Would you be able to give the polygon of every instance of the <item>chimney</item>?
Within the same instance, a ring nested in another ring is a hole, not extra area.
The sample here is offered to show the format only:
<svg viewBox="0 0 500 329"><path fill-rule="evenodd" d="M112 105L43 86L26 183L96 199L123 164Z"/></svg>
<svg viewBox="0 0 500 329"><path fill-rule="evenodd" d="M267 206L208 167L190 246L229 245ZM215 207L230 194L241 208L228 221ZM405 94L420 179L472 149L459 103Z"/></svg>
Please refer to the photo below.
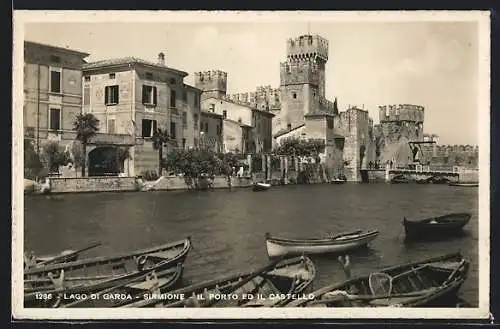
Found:
<svg viewBox="0 0 500 329"><path fill-rule="evenodd" d="M165 64L165 54L162 52L161 51L158 55L158 64L164 66Z"/></svg>

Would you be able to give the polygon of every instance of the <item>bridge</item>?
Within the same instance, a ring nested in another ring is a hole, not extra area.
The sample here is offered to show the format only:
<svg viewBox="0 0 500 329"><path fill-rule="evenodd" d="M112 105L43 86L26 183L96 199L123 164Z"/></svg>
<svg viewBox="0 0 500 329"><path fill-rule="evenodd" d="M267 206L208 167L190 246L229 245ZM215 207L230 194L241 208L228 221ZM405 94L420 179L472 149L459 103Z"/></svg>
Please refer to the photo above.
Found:
<svg viewBox="0 0 500 329"><path fill-rule="evenodd" d="M447 177L454 178L461 181L478 181L478 169L474 169L457 166L453 166L451 170L446 168L441 168L431 169L430 166L426 166L417 164L414 169L402 168L391 168L390 164L387 164L385 170L385 179L388 183L394 175L402 175L406 177L410 176L414 178L423 178L435 176Z"/></svg>

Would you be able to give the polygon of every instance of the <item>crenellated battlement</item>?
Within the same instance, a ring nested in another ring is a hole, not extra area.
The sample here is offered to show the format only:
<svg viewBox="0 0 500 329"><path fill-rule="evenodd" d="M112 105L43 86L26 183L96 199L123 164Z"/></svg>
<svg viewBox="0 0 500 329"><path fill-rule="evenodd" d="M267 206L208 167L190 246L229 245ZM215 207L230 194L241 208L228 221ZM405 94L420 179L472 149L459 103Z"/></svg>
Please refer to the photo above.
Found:
<svg viewBox="0 0 500 329"><path fill-rule="evenodd" d="M320 60L324 62L328 61L328 54L329 42L325 39L318 35L302 35L295 38L291 38L287 40L287 60L290 61L310 61L308 60L316 61Z"/></svg>
<svg viewBox="0 0 500 329"><path fill-rule="evenodd" d="M298 84L310 84L315 86L319 86L320 80L320 72L318 64L314 62L310 61L304 61L300 62L286 62L280 63L280 83L282 86Z"/></svg>
<svg viewBox="0 0 500 329"><path fill-rule="evenodd" d="M334 102L327 100L326 98L320 97L319 100L319 106L320 110L330 113L334 113L335 111L335 106Z"/></svg>
<svg viewBox="0 0 500 329"><path fill-rule="evenodd" d="M424 123L424 110L425 110L423 106L407 104L399 104L395 105L389 105L379 106L379 122L390 121L410 121L418 123Z"/></svg>
<svg viewBox="0 0 500 329"><path fill-rule="evenodd" d="M263 110L279 109L281 106L281 93L279 89L273 88L270 86L259 86L255 92L250 92L230 94L223 96L223 98L232 102L247 106L254 107Z"/></svg>
<svg viewBox="0 0 500 329"><path fill-rule="evenodd" d="M195 87L196 87L204 91L219 91L223 94L225 94L227 87L227 73L219 70L209 70L211 71L196 72L194 73L195 81Z"/></svg>

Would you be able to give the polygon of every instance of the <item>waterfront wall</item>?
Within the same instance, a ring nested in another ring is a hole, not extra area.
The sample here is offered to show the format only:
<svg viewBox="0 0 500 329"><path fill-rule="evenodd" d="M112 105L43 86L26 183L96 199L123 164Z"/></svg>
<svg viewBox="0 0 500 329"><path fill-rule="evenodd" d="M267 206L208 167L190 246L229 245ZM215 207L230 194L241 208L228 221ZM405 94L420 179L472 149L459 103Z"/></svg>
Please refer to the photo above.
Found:
<svg viewBox="0 0 500 329"><path fill-rule="evenodd" d="M49 178L50 190L51 193L61 193L84 192L95 192L118 191L133 191L137 190L136 181L134 177L87 177L83 178L69 177L64 178L59 177L55 178Z"/></svg>

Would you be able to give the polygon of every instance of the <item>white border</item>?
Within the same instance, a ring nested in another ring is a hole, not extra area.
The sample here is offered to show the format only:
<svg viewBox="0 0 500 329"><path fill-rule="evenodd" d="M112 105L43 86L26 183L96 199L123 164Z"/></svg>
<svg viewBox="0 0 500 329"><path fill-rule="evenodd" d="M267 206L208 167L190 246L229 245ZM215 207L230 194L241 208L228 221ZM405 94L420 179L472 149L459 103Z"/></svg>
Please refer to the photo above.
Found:
<svg viewBox="0 0 500 329"><path fill-rule="evenodd" d="M190 12L140 11L14 11L13 18L14 35L13 50L13 152L13 197L12 208L13 214L12 237L12 309L13 317L17 319L170 319L263 319L274 318L289 319L300 318L335 319L390 318L476 319L489 317L489 272L490 216L489 212L490 142L490 13L485 11L456 12L450 11L375 12L277 12L212 12L194 11ZM24 24L31 22L170 22L193 22L193 18L198 22L275 22L279 21L307 22L313 20L317 22L358 22L463 21L478 22L479 54L479 90L478 95L479 121L479 165L480 169L479 206L479 308L397 308L344 308L340 309L322 308L245 308L229 309L225 308L171 309L108 309L104 312L100 309L23 309L23 265L23 176L23 156L22 148L23 124L23 70L24 54L23 50Z"/></svg>

